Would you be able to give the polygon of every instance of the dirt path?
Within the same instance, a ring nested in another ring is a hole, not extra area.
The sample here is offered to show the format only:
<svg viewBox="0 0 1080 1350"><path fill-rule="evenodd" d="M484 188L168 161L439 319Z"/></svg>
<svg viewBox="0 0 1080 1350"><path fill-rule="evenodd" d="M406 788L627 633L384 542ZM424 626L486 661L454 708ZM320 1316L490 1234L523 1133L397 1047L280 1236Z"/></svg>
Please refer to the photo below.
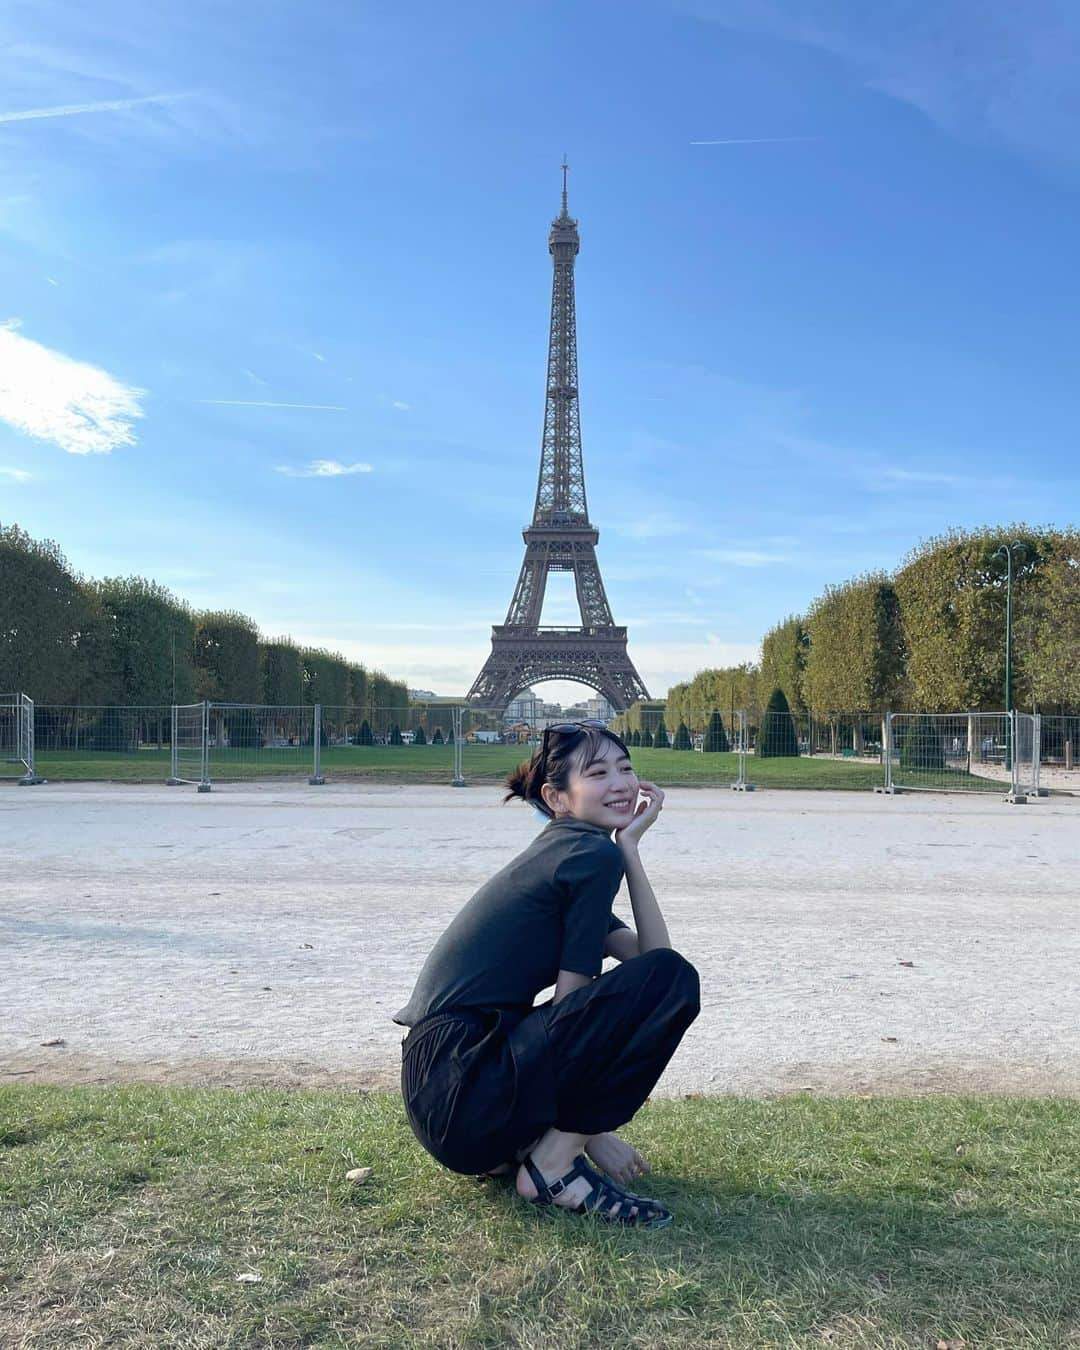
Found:
<svg viewBox="0 0 1080 1350"><path fill-rule="evenodd" d="M8 880L0 900L0 1082L153 1082L373 1089L396 1083L402 1030L392 1023L434 938L473 889L527 843L538 826L527 809L499 805L497 789L332 785L319 789L279 785L228 789L208 795L151 787L56 786L0 792L0 831ZM1080 801L1055 797L1017 809L996 800L859 794L673 790L663 817L645 843L649 867L676 943L702 973L703 1009L658 1088L658 1094L733 1092L758 1095L797 1090L890 1093L942 1091L1080 1094L1080 932ZM615 907L630 918L625 892Z"/></svg>

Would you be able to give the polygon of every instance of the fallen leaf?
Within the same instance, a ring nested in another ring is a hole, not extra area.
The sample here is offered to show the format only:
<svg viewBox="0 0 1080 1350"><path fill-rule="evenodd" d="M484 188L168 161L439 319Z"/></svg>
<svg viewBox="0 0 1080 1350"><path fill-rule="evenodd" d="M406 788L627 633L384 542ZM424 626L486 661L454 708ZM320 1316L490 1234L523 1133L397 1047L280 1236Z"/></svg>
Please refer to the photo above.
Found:
<svg viewBox="0 0 1080 1350"><path fill-rule="evenodd" d="M62 1038L57 1037L41 1042L40 1045L47 1047L57 1047L65 1045L66 1041Z"/></svg>
<svg viewBox="0 0 1080 1350"><path fill-rule="evenodd" d="M222 894L219 892L212 892L208 894L211 897L218 897Z"/></svg>
<svg viewBox="0 0 1080 1350"><path fill-rule="evenodd" d="M684 1100L698 1100L702 1098L702 1093L689 1093L684 1095Z"/></svg>
<svg viewBox="0 0 1080 1350"><path fill-rule="evenodd" d="M261 991L271 991L272 987L268 986L263 986Z"/></svg>
<svg viewBox="0 0 1080 1350"><path fill-rule="evenodd" d="M305 942L305 943L300 944L300 949L313 949L313 944Z"/></svg>
<svg viewBox="0 0 1080 1350"><path fill-rule="evenodd" d="M898 1043L898 1037L894 1036L882 1036L881 1039L883 1042L892 1043Z"/></svg>
<svg viewBox="0 0 1080 1350"><path fill-rule="evenodd" d="M960 1338L952 1338L948 1339L938 1339L935 1350L965 1350L966 1342Z"/></svg>
<svg viewBox="0 0 1080 1350"><path fill-rule="evenodd" d="M903 967L914 968L915 962L908 960L901 960L897 963Z"/></svg>
<svg viewBox="0 0 1080 1350"><path fill-rule="evenodd" d="M363 1184L371 1174L373 1169L370 1167L361 1167L352 1169L346 1173L345 1179L355 1185Z"/></svg>
<svg viewBox="0 0 1080 1350"><path fill-rule="evenodd" d="M241 1272L234 1277L236 1282L256 1283L262 1281L262 1275L256 1272Z"/></svg>

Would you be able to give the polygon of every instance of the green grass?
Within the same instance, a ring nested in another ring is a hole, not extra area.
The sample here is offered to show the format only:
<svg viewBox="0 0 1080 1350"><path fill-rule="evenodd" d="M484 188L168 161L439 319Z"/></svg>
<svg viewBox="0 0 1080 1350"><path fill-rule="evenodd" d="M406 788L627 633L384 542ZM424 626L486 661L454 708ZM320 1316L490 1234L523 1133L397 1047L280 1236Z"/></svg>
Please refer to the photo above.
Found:
<svg viewBox="0 0 1080 1350"><path fill-rule="evenodd" d="M449 782L453 772L453 746L343 747L326 747L321 755L324 775L388 781ZM143 748L137 752L40 751L36 758L38 774L53 781L104 781L163 782L169 774L169 752ZM780 787L871 788L882 781L882 770L875 764L817 758L756 760L749 758L752 782L761 786ZM738 777L737 756L642 748L633 750L634 765L642 777L665 784L728 785ZM310 747L301 750L247 751L211 750L210 769L211 779L268 778L311 773L312 753ZM532 750L529 746L468 744L462 747L463 772L467 781L496 782Z"/></svg>
<svg viewBox="0 0 1080 1350"><path fill-rule="evenodd" d="M654 1102L625 1131L655 1164L647 1189L674 1209L676 1225L655 1234L617 1229L530 1208L498 1184L445 1174L414 1143L397 1096L253 1090L0 1088L0 1345L22 1348L115 1345L143 1347L518 1347L539 1350L660 1348L934 1347L940 1338L983 1350L1023 1347L1057 1350L1080 1343L1080 1103L1060 1100L725 1098ZM357 1164L374 1170L359 1189L344 1180Z"/></svg>
<svg viewBox="0 0 1080 1350"><path fill-rule="evenodd" d="M395 782L449 783L453 773L453 746L335 746L322 750L322 769L326 777ZM757 788L844 789L869 790L883 783L883 770L880 764L852 759L828 759L816 756L759 760L752 754L747 759L747 778ZM36 754L37 773L52 781L99 781L164 782L169 772L169 752L146 748L136 752L46 751ZM664 785L725 786L737 781L738 755L638 748L631 753L639 776ZM312 769L312 749L306 748L268 751L211 749L210 774L212 781L306 776ZM524 746L466 744L462 749L463 772L467 782L497 782L532 749ZM950 769L924 774L897 769L898 782L940 790L973 790L1004 794L1007 783Z"/></svg>

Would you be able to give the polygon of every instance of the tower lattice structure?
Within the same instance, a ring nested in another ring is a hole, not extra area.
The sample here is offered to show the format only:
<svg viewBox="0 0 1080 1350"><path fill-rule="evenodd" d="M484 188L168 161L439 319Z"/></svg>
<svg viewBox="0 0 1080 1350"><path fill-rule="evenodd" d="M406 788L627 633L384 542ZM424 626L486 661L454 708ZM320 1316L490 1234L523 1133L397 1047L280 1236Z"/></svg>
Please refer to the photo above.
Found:
<svg viewBox="0 0 1080 1350"><path fill-rule="evenodd" d="M593 687L620 713L634 701L650 697L627 652L627 629L614 623L595 552L600 533L589 521L584 478L579 412L574 270L580 246L577 221L569 216L564 162L561 212L552 223L547 244L554 263L543 438L533 522L523 530L525 556L504 624L492 626L492 650L466 698L475 707L502 713L513 698L529 685L558 677ZM540 627L547 580L550 572L573 572L581 625L573 627Z"/></svg>

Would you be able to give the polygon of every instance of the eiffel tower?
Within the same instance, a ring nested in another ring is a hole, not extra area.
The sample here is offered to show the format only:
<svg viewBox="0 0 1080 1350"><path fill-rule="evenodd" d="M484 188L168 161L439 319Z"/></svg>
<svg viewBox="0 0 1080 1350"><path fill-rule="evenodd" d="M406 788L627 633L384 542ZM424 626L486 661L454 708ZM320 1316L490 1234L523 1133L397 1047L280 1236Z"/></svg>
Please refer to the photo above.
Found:
<svg viewBox="0 0 1080 1350"><path fill-rule="evenodd" d="M588 519L580 435L574 277L575 258L580 247L577 223L567 212L567 163L563 160L562 212L552 223L547 243L554 262L544 427L538 484L532 524L524 529L525 556L504 624L492 626L492 650L466 698L473 707L501 714L516 695L534 683L556 678L575 681L596 690L619 712L649 695L627 652L627 629L614 624L595 553L599 532ZM540 627L540 622L549 572L573 572L581 621L578 627Z"/></svg>

